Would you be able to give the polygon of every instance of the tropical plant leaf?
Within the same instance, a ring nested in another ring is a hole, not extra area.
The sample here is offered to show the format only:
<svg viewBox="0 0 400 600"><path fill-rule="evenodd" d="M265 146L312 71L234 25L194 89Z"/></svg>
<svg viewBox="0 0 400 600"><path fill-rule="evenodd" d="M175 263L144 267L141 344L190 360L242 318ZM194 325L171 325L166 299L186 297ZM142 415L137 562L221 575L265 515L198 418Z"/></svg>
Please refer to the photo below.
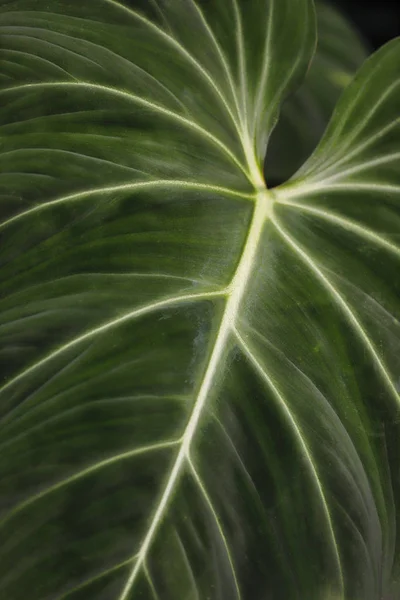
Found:
<svg viewBox="0 0 400 600"><path fill-rule="evenodd" d="M349 363L354 381L351 404L355 411L357 396L362 402L362 421L358 426L368 440L369 450L359 448L358 453L368 474L381 525L366 545L379 557L379 575L374 586L375 592L364 590L354 597L380 598L390 586L389 579L393 562L398 566L398 535L395 528L400 490L396 464L399 456L399 440L398 423L400 380L400 281L399 277L400 237L399 203L400 197L400 152L399 85L400 43L398 39L389 43L369 59L339 101L328 129L314 154L296 175L296 179L277 190L273 223L290 249L299 259L342 316L351 337L347 344L351 354L357 346L363 349L360 357L354 356ZM365 462L368 454L375 457L377 479L372 474L374 469ZM357 449L356 435L351 433L353 443ZM364 525L369 527L373 522L370 518ZM365 533L359 541L365 542Z"/></svg>
<svg viewBox="0 0 400 600"><path fill-rule="evenodd" d="M145 1L137 8L111 0L48 3L43 0L3 1L0 11L3 68L1 93L1 308L2 362L0 465L2 491L0 531L0 595L13 600L128 600L379 599L395 580L398 442L399 313L398 248L398 88L399 42L393 42L367 62L341 100L324 139L297 179L271 192L265 186L260 165L282 101L304 77L315 46L314 6L307 0L195 1Z"/></svg>
<svg viewBox="0 0 400 600"><path fill-rule="evenodd" d="M345 88L350 82L368 55L367 45L356 30L336 8L324 2L316 2L318 41L317 48L305 80L297 91L287 99L282 108L278 123L271 136L268 146L268 152L265 163L266 178L270 184L278 185L293 175L311 155L321 138L331 117L337 101Z"/></svg>

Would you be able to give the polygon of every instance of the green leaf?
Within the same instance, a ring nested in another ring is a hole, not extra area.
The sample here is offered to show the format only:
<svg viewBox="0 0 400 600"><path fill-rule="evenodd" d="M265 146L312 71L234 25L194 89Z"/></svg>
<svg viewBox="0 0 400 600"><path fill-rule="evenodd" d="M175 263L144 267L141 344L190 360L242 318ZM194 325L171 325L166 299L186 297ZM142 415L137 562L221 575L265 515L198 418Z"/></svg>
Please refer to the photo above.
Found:
<svg viewBox="0 0 400 600"><path fill-rule="evenodd" d="M360 401L359 434L351 432L352 441L363 464L375 502L380 524L369 545L359 526L363 544L379 557L374 593L367 588L354 597L378 598L390 589L391 570L394 562L398 587L399 537L395 524L398 518L400 492L398 480L400 384L400 281L398 276L400 252L400 151L399 86L400 38L389 43L367 61L339 101L327 130L314 154L291 181L277 190L273 222L286 246L299 260L346 324L348 335L349 367L354 387L350 398L353 411ZM360 433L368 444L363 449L356 443ZM348 377L343 364L338 378ZM372 520L366 520L364 527L371 526ZM353 513L352 522L357 522Z"/></svg>
<svg viewBox="0 0 400 600"><path fill-rule="evenodd" d="M0 321L2 371L0 450L0 596L14 600L247 600L273 598L323 600L376 600L394 584L393 564L397 555L399 366L398 221L398 161L384 162L399 140L397 81L400 42L392 43L370 60L343 96L324 139L297 179L273 191L265 188L261 164L282 103L304 77L313 54L316 32L313 5L307 0L165 0L136 2L136 8L113 0L83 1L7 0L0 7L3 65L0 95L2 239Z"/></svg>
<svg viewBox="0 0 400 600"><path fill-rule="evenodd" d="M368 55L367 46L353 26L332 6L323 2L316 2L317 14L318 45L309 70L301 86L284 104L276 127L273 132L269 143L265 166L267 180L277 185L292 176L312 153L323 135L339 97Z"/></svg>

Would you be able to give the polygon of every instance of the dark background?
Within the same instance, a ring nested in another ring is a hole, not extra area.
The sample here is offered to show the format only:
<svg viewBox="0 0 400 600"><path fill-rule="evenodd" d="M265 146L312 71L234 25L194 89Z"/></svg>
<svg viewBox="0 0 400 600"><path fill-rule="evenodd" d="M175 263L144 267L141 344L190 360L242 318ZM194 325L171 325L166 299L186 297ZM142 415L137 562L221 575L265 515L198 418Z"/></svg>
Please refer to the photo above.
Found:
<svg viewBox="0 0 400 600"><path fill-rule="evenodd" d="M400 35L400 0L377 0L368 2L368 0L331 0L331 3L342 11L353 23L361 33L366 40L372 50L379 48L381 45L393 38Z"/></svg>

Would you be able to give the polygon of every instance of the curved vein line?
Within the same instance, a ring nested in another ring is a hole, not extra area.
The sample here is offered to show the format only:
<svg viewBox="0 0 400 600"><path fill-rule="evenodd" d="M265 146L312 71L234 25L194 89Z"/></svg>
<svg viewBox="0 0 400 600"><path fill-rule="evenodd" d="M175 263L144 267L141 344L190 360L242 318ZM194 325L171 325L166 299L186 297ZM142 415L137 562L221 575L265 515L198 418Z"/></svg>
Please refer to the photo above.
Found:
<svg viewBox="0 0 400 600"><path fill-rule="evenodd" d="M355 536L358 540L364 552L367 564L368 564L368 570L374 574L372 581L379 582L381 578L381 575L379 567L377 567L377 561L372 557L365 540L363 535L353 519L342 505L333 497L333 501L336 505L337 510L342 513L344 520L350 525L350 529L352 529ZM375 588L374 593L378 596L380 595L379 591ZM373 543L377 544L378 539L374 539Z"/></svg>
<svg viewBox="0 0 400 600"><path fill-rule="evenodd" d="M0 224L0 230L14 222L19 220L33 213L41 211L53 206L64 203L83 199L98 194L104 194L122 191L128 191L143 190L161 187L213 192L223 195L227 195L248 200L254 200L254 194L241 193L231 189L212 185L184 181L164 179L166 180L154 180L123 184L106 187L93 188L88 190L77 192L37 205L10 218Z"/></svg>
<svg viewBox="0 0 400 600"><path fill-rule="evenodd" d="M335 183L331 184L323 182L319 183L300 183L295 182L287 186L283 185L273 190L273 192L279 201L279 197L288 198L293 198L339 190L358 191L371 191L394 193L400 193L400 186L386 184L370 183L361 183L351 182Z"/></svg>
<svg viewBox="0 0 400 600"><path fill-rule="evenodd" d="M11 405L9 409L0 420L3 432L4 430L7 435L7 423L11 423L11 427L19 424L27 418L29 419L35 411L47 406L47 404L52 402L53 397L43 402L37 406L31 407L32 399L35 395L39 394L49 385L51 386L54 380L66 374L69 370L73 370L83 357L87 354L91 347L82 349L70 362L58 369L53 373L33 391L30 391L24 395L23 399L15 406ZM21 410L23 411L26 409L28 414L24 413L18 419L18 414ZM77 386L72 386L72 392ZM17 413L17 417L15 419L15 413ZM21 437L17 435L16 438Z"/></svg>
<svg viewBox="0 0 400 600"><path fill-rule="evenodd" d="M148 568L146 564L145 564L143 569L148 583L150 589L153 596L154 600L159 600L159 596L154 585L151 575Z"/></svg>
<svg viewBox="0 0 400 600"><path fill-rule="evenodd" d="M233 78L232 73L225 55L210 25L205 17L203 12L195 0L190 0L192 4L195 8L199 15L207 31L220 59L222 65L227 77L231 90L237 113L239 119L240 129L241 133L243 130L242 116L241 114L240 107Z"/></svg>
<svg viewBox="0 0 400 600"><path fill-rule="evenodd" d="M186 50L178 41L165 31L149 20L132 9L123 6L114 0L103 0L117 7L124 10L134 18L140 21L177 49L179 53L187 59L200 72L202 76L210 85L220 99L220 100L227 111L236 130L241 138L241 131L240 124L236 121L235 117L227 100L219 87L208 72L193 55Z"/></svg>
<svg viewBox="0 0 400 600"><path fill-rule="evenodd" d="M66 351L79 344L111 329L125 322L160 310L164 308L171 308L181 303L219 297L226 295L226 290L219 290L221 291L193 294L189 294L172 297L143 306L121 316L95 328L90 330L66 343L26 369L4 384L0 389L0 394L26 376L61 354Z"/></svg>
<svg viewBox="0 0 400 600"><path fill-rule="evenodd" d="M366 301L380 312L384 314L387 320L398 327L400 327L400 320L391 312L386 308L375 298L370 294L343 275L341 275L336 271L329 268L324 269L330 273L336 278L340 280L348 287L355 291L355 293L363 297Z"/></svg>
<svg viewBox="0 0 400 600"><path fill-rule="evenodd" d="M351 465L344 462L340 462L340 476L347 482L348 486L352 488L352 498L355 503L360 504L360 515L369 526L376 526L380 527L380 523L377 506L380 500L382 500L382 494L379 494L379 500L377 504L370 482L368 481L369 469L365 467L356 449L354 449L357 460L357 464L353 465L353 471ZM332 459L333 462L337 460L337 451L332 447L326 450L326 460L328 465ZM361 477L356 477L355 465L361 474ZM374 460L374 465L379 469L375 459ZM332 502L335 502L333 497Z"/></svg>
<svg viewBox="0 0 400 600"><path fill-rule="evenodd" d="M236 320L243 296L253 269L255 258L265 223L271 212L269 193L265 190L258 194L249 231L238 266L227 291L227 300L218 332L194 403L192 412L182 438L182 443L176 459L173 465L164 490L161 496L147 533L142 542L137 561L129 576L125 586L120 595L118 600L127 600L130 593L149 551L171 499L176 485L179 480L183 467L188 459L190 448L209 395L214 384L220 375L220 366L225 356L228 340Z"/></svg>
<svg viewBox="0 0 400 600"><path fill-rule="evenodd" d="M104 272L88 272L60 277L56 277L50 282L38 284L33 284L25 287L23 291L17 291L3 297L0 302L0 306L5 300L9 301L12 297L17 297L16 301L17 303L19 295L23 297L28 291L31 292L38 289L42 291L48 286L52 286L56 283L63 283L67 281L74 281L82 279L86 282L89 277L124 279L132 278L157 279L167 279L185 282L188 284L203 284L211 287L216 284L216 281L196 279L195 278L163 273L153 272L144 272L142 273L133 271L128 273L124 272L120 273ZM16 305L14 303L11 309L4 309L3 313L14 310ZM64 294L61 298L69 298L70 294Z"/></svg>
<svg viewBox="0 0 400 600"><path fill-rule="evenodd" d="M321 402L327 414L334 420L337 427L341 434L352 449L355 458L357 462L357 468L361 467L365 479L362 483L365 488L365 484L371 497L372 494L371 487L367 478L356 448L350 436L336 412L325 395L311 378L279 348L258 331L247 324L247 328L252 336L256 337L264 344L269 347L272 351L277 356L279 361L284 363L294 370L300 378L304 380L312 389L316 396ZM370 509L368 505L368 499L365 494L361 493L360 489L360 485L355 479L348 470L348 475L354 483L359 492L360 499L366 513L370 516ZM367 445L371 447L369 436L363 432L363 438ZM376 467L377 465L374 457L374 463Z"/></svg>
<svg viewBox="0 0 400 600"><path fill-rule="evenodd" d="M367 139L366 141L355 146L355 148L340 159L332 163L323 170L319 172L317 171L316 177L311 180L319 181L323 181L326 176L331 172L336 170L341 164L348 162L364 150L386 135L390 131L398 125L400 124L400 117L393 120L387 125L381 129L375 134Z"/></svg>
<svg viewBox="0 0 400 600"><path fill-rule="evenodd" d="M22 510L33 503L54 492L74 482L103 468L115 463L126 460L130 458L151 452L173 447L179 445L179 440L175 440L168 442L162 442L141 447L115 455L91 465L56 483L36 494L28 498L13 508L0 522L0 528L13 517Z"/></svg>
<svg viewBox="0 0 400 600"><path fill-rule="evenodd" d="M377 366L380 373L397 405L400 406L400 396L387 370L375 348L360 322L348 304L331 282L322 272L315 261L307 254L279 224L275 215L271 219L274 225L281 236L286 242L301 258L308 266L329 293L356 332L361 340L365 343L373 360Z"/></svg>
<svg viewBox="0 0 400 600"><path fill-rule="evenodd" d="M56 176L41 173L37 173L18 171L14 171L10 172L6 172L0 173L0 177L8 178L17 175L22 179L23 178L36 178L44 180L56 180Z"/></svg>
<svg viewBox="0 0 400 600"><path fill-rule="evenodd" d="M108 48L94 42L83 38L57 32L50 32L57 38L65 38L69 41L74 40L80 42L84 42L86 46L94 48L95 50L99 49L106 54L115 58L123 64L127 64L131 68L136 69L142 73L148 78L152 80L158 87L162 89L186 112L186 107L170 89L150 73L135 63L131 62L130 60ZM23 35L20 37L27 37L56 47L63 51L77 55L80 59L90 60L85 55L73 51L67 47L58 44L53 41L50 41L43 38L32 35L31 36ZM41 59L58 68L59 68L70 77L76 81L79 81L72 74L46 59ZM48 30L38 27L27 26L26 29L32 29L47 33ZM91 61L102 70L105 70L102 64ZM41 57L20 51L15 51L37 58ZM19 35L14 34L13 37L19 37Z"/></svg>
<svg viewBox="0 0 400 600"><path fill-rule="evenodd" d="M243 129L248 132L248 118L247 97L246 93L247 87L247 74L244 47L244 41L243 28L241 14L237 1L238 0L232 0L235 17L236 30L235 35L239 61L239 67L240 87L243 116L242 118L243 122Z"/></svg>
<svg viewBox="0 0 400 600"><path fill-rule="evenodd" d="M333 156L333 160L349 147L359 134L366 126L373 115L374 115L381 105L397 86L400 85L400 78L391 84L381 96L364 118L348 137L343 140L343 143L338 150ZM341 121L344 125L349 115L355 106L360 94L364 91L364 87L372 77L375 70L381 67L380 63L376 63L374 71L370 75L367 81L364 82L364 86L359 90L346 112L342 117ZM343 125L341 129L337 128L337 133L331 140L331 142L338 138L338 134L340 136Z"/></svg>
<svg viewBox="0 0 400 600"><path fill-rule="evenodd" d="M5 37L18 38L25 38L28 40L35 40L41 44L56 48L61 49L67 54L71 54L80 58L82 62L86 62L90 63L103 70L102 65L84 55L69 48L66 48L55 43L40 37L37 37L33 35L9 33L3 33L2 35ZM33 29L30 27L21 27L21 26L17 29ZM71 73L68 73L68 76L76 79ZM57 34L61 37L69 37L62 34ZM69 36L73 39L77 39L71 36ZM33 28L37 29L41 30L41 28Z"/></svg>
<svg viewBox="0 0 400 600"><path fill-rule="evenodd" d="M56 31L51 33L56 37L65 38L69 41L74 40L78 42L84 42L86 46L91 47L96 51L98 49L108 55L112 56L114 60L121 61L122 64L126 64L131 69L139 71L143 74L165 92L187 113L187 109L183 103L169 88L150 73L135 63L131 62L129 59L106 47L89 40L62 33ZM29 37L40 42L45 42L65 52L70 52L77 55L80 59L90 60L84 54L80 54L56 43L36 36L22 36L25 37ZM67 75L76 81L80 81L70 73L62 69ZM102 64L91 61L102 70L105 71L105 70ZM47 32L48 30L38 27L34 27L33 29L37 30ZM59 66L43 58L47 62L56 67ZM23 52L28 56L32 56L26 52ZM29 26L25 29L32 29L32 27ZM42 57L33 56L35 58L40 58Z"/></svg>
<svg viewBox="0 0 400 600"><path fill-rule="evenodd" d="M78 591L99 580L113 572L118 570L127 565L133 562L137 558L134 556L113 566L82 582L71 589L65 592L61 595L53 599L56 600L63 600Z"/></svg>
<svg viewBox="0 0 400 600"><path fill-rule="evenodd" d="M62 49L65 54L70 54L76 56L84 62L90 63L101 70L105 70L104 69L101 64L100 64L86 56L68 48L57 44L42 37L38 37L31 35L23 34L3 33L2 35L5 37L18 38L26 38L26 40L35 40L41 44L50 46L58 49ZM71 36L66 36L62 34L57 34L61 37L69 37L73 39L78 39ZM25 27L19 27L19 29L33 29L29 26ZM75 80L77 79L70 73L68 73L68 76ZM40 28L36 28L40 31L44 31Z"/></svg>
<svg viewBox="0 0 400 600"><path fill-rule="evenodd" d="M78 158L88 159L90 161L96 162L100 164L110 165L119 169L135 173L139 173L143 174L143 172L137 169L105 159L75 151L58 148L48 148L39 146L37 147L22 147L1 153L0 157L3 158L3 157L15 154L24 153L36 154L37 152L53 154L53 155L60 154L65 154L70 156L74 156ZM14 170L11 174L15 174ZM28 174L32 176L32 173Z"/></svg>
<svg viewBox="0 0 400 600"><path fill-rule="evenodd" d="M328 152L342 134L343 128L350 114L356 105L360 97L363 93L367 84L375 74L376 70L380 68L380 63L376 63L369 75L368 80L364 80L364 81L345 108L343 115L339 118L334 131L330 138L325 145ZM343 145L339 148L337 152L330 152L331 158L335 161L345 149L349 146L348 141L352 142L358 134L365 126L371 116L368 112L366 119L360 123L349 137L345 140ZM380 99L372 110L372 114L380 106L382 99ZM318 169L321 165L321 160L318 166L318 161L316 167ZM324 141L325 135L321 141L321 145ZM331 124L333 124L333 120L331 120ZM335 117L336 112L334 114Z"/></svg>
<svg viewBox="0 0 400 600"><path fill-rule="evenodd" d="M290 367L295 370L300 377L307 381L307 382L313 389L317 395L321 398L323 402L332 414L337 416L326 397L312 379L295 363L287 356L285 352L273 343L266 337L252 326L246 323L246 328L249 334L259 339L259 341L269 347L272 351L278 357L281 362L285 362ZM346 434L348 436L347 431Z"/></svg>
<svg viewBox="0 0 400 600"><path fill-rule="evenodd" d="M373 183L354 183L336 183L326 185L322 187L322 191L326 186L326 189L339 190L344 189L348 189L352 191L364 190L367 191L377 191L393 193L400 193L400 185L396 185Z"/></svg>
<svg viewBox="0 0 400 600"><path fill-rule="evenodd" d="M333 212L316 208L312 206L281 200L279 204L292 207L302 212L310 213L335 224L340 227L351 231L363 237L380 245L386 249L399 256L400 256L400 247L391 242L383 236L366 227L358 225L355 221L346 218Z"/></svg>
<svg viewBox="0 0 400 600"><path fill-rule="evenodd" d="M388 500L386 505L383 526L386 531L392 531L393 537L386 539L383 545L384 551L387 556L394 556L395 554L398 525L395 516L394 483L392 475L389 468L385 468L385 475L388 480L388 491L387 496ZM382 426L382 445L384 453L385 462L384 464L389 465L390 463L386 438L385 425L384 423ZM393 423L397 423L395 419Z"/></svg>
<svg viewBox="0 0 400 600"><path fill-rule="evenodd" d="M220 520L204 485L194 466L190 456L186 457L193 477L202 494L216 525L225 549L233 577L236 590L236 600L241 600L242 597L237 576L227 540L224 533Z"/></svg>
<svg viewBox="0 0 400 600"><path fill-rule="evenodd" d="M275 0L271 0L268 4L269 11L268 12L268 18L266 30L266 35L263 54L263 66L260 79L260 82L258 86L256 100L254 107L254 114L252 127L253 139L255 137L257 125L259 117L260 107L262 103L268 79L269 70L271 62L270 49L271 51L272 31L275 7Z"/></svg>
<svg viewBox="0 0 400 600"><path fill-rule="evenodd" d="M382 164L386 164L396 160L400 160L400 152L388 154L376 159L371 160L362 162L355 166L349 168L327 177L325 171L323 177L318 177L312 180L312 181L324 183L339 180L345 177L356 173L361 172L371 167L378 166ZM346 162L349 158L349 156L346 156Z"/></svg>
<svg viewBox="0 0 400 600"><path fill-rule="evenodd" d="M231 448L235 455L244 474L245 479L246 479L253 490L254 494L257 498L260 504L263 505L263 502L256 486L246 466L235 445L232 439L228 433L226 429L218 417L213 413L212 417L216 422L218 427L221 429L222 434L226 439Z"/></svg>
<svg viewBox="0 0 400 600"><path fill-rule="evenodd" d="M306 38L304 35L302 45L298 51L298 55L286 77L269 102L269 107L267 111L263 120L267 121L270 117L271 113L274 109L277 104L279 107L279 97L280 97L290 81L298 66L302 59L302 52L304 47L306 43ZM298 126L298 114L294 111L295 126ZM281 100L282 103L282 97Z"/></svg>
<svg viewBox="0 0 400 600"><path fill-rule="evenodd" d="M285 399L273 381L256 358L254 353L242 337L236 327L235 334L245 354L253 365L261 377L272 391L282 408L290 425L294 432L307 462L320 497L323 510L324 511L331 537L332 545L337 565L340 587L343 594L344 591L344 582L340 556L335 533L329 508L316 467L313 461L312 456L305 439L303 433L294 418Z"/></svg>
<svg viewBox="0 0 400 600"><path fill-rule="evenodd" d="M220 148L230 159L246 176L250 182L252 181L245 168L242 164L223 142L195 122L182 116L175 112L165 108L158 104L145 99L132 93L107 86L85 82L42 82L40 83L21 84L0 90L0 93L6 93L18 90L52 87L81 87L89 89L98 90L119 96L123 98L166 116L199 133L205 138L211 141L216 146Z"/></svg>
<svg viewBox="0 0 400 600"><path fill-rule="evenodd" d="M187 570L192 586L192 588L195 593L195 599L191 598L191 600L200 600L200 598L194 573L185 549L184 545L177 531L175 531L174 534L179 548L183 557L183 561Z"/></svg>
<svg viewBox="0 0 400 600"><path fill-rule="evenodd" d="M244 46L245 46L241 14L239 7L236 0L232 0L235 15L236 31L236 42L239 61L239 72L241 96L243 116L242 119L243 126L242 145L253 184L256 189L265 189L264 175L257 159L254 148L254 141L250 139L249 124L250 117L248 103L247 104L248 97L246 93L247 87L247 72Z"/></svg>
<svg viewBox="0 0 400 600"><path fill-rule="evenodd" d="M74 79L76 79L70 73L58 65L43 57L38 55L33 55L25 51L6 48L2 48L2 52L6 53L17 54L21 54L27 57L49 64L53 68L60 71L65 75ZM31 67L29 67L25 66L31 70Z"/></svg>
<svg viewBox="0 0 400 600"><path fill-rule="evenodd" d="M159 0L149 0L150 3L155 11L157 12L158 16L162 21L164 27L166 31L172 34L172 30L166 18L162 8L159 3Z"/></svg>
<svg viewBox="0 0 400 600"><path fill-rule="evenodd" d="M7 65L11 65L11 67L15 70L16 65L18 67L20 71L31 71L31 70L28 66L20 64L17 64L15 61L6 59L2 59L2 63L1 61L2 66ZM5 75L5 74L1 72L0 75L5 78L8 79L14 80L15 76L13 77L9 75Z"/></svg>
<svg viewBox="0 0 400 600"><path fill-rule="evenodd" d="M169 395L171 396L141 395L140 396L114 397L114 398L94 400L87 402L83 402L76 406L67 409L53 416L43 420L29 428L25 428L22 433L12 434L11 438L0 444L0 453L24 439L31 437L33 433L55 425L74 414L79 414L80 411L99 406L110 405L113 407L121 403L128 404L133 404L136 402L146 401L149 403L154 400L170 402L174 401L178 403L188 402L190 400L189 396ZM69 391L60 392L51 397L51 402L58 400L70 392L74 392L85 386L85 383L72 386ZM45 401L31 409L26 417L32 417L32 413L43 408L44 405L48 405L49 401ZM25 418L21 417L17 419L13 419L11 425L20 424ZM2 424L2 434L7 434L6 428ZM21 407L20 403L17 408Z"/></svg>

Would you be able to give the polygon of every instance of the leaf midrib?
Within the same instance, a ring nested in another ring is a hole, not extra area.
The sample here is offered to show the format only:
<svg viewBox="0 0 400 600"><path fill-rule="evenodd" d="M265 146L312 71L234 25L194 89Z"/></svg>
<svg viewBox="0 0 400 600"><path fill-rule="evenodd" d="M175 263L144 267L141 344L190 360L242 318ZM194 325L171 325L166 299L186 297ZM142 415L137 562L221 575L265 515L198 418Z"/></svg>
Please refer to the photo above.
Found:
<svg viewBox="0 0 400 600"><path fill-rule="evenodd" d="M220 365L224 359L228 339L235 326L236 320L242 304L248 282L251 276L257 252L261 239L265 223L271 215L272 195L265 189L259 191L256 198L252 219L247 238L238 265L227 290L225 307L218 333L216 337L210 357L201 382L190 418L184 432L177 456L167 479L167 483L159 501L146 535L136 556L135 564L121 593L118 600L126 600L141 570L145 565L147 555L172 498L176 486L185 465L192 463L190 452L191 446L210 393L216 380Z"/></svg>

